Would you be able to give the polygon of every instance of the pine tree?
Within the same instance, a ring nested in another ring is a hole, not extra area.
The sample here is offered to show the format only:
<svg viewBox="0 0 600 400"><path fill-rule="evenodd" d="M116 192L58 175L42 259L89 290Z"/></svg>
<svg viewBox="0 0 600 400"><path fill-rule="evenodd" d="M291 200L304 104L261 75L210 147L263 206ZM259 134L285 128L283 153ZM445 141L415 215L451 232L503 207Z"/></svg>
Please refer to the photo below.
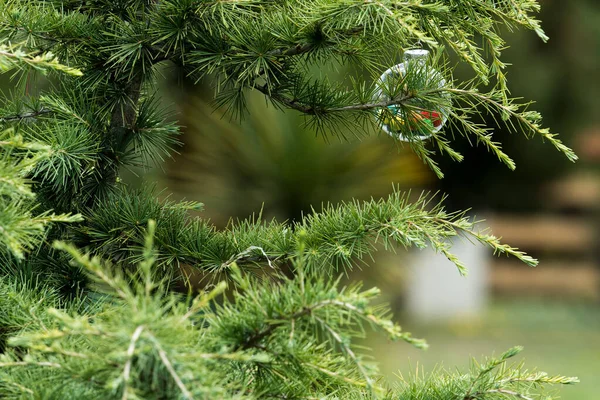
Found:
<svg viewBox="0 0 600 400"><path fill-rule="evenodd" d="M419 347L427 346L394 323L387 308L372 305L378 290L341 286L335 276L368 258L377 248L430 247L443 254L465 275L467 269L451 252L449 239L461 235L488 245L496 253L515 257L532 267L537 261L478 227L464 212L448 212L436 196L423 196L413 202L397 191L386 199L326 206L293 223L261 220L260 215L232 223L223 231L189 213L202 208L201 203L161 201L153 190L131 191L118 176L124 168L146 167L165 158L177 147L179 128L160 107L156 84L163 64L175 65L195 79L210 79L215 84L216 106L225 107L233 117L243 117L247 92L259 91L276 107L293 109L305 114L307 124L323 135L362 135L388 122L391 109L401 110L405 119L396 126L411 148L441 178L436 152L459 161L464 157L451 148L454 134L484 145L512 170L516 166L477 116L487 112L514 131L548 141L574 162L576 155L542 124L540 115L509 96L501 52L505 45L500 30L526 28L547 39L534 15L540 7L535 0L486 1L244 0L0 0L0 69L16 69L17 83L0 108L0 351L0 397L18 399L59 399L326 398L473 399L534 398L545 384L570 384L578 379L533 372L509 361L519 347L460 372L439 370L426 377L415 377L388 386L353 342L369 328ZM382 86L376 77L393 64L401 51L424 45L435 53L427 65ZM335 83L314 70L323 65L350 65L357 71L354 78ZM437 131L417 117L421 109L448 111L448 129ZM466 83L453 81L449 58L453 54L473 69L474 78ZM192 276L205 278L200 294L193 290ZM428 134L431 140L419 141L414 131ZM427 74L430 67L442 74Z"/></svg>

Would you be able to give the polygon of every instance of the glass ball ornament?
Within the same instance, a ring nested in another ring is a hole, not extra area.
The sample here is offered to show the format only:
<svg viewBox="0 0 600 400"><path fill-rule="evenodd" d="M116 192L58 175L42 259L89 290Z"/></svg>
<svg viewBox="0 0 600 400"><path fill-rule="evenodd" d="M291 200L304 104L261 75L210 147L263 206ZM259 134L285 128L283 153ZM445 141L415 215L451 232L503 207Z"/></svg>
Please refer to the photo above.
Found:
<svg viewBox="0 0 600 400"><path fill-rule="evenodd" d="M378 110L379 118L382 123L382 129L389 135L399 140L406 141L421 141L430 138L432 134L440 131L447 121L449 112L445 107L434 109L420 98L411 98L402 102L404 106L392 104ZM391 102L392 98L390 92L398 92L394 98L410 97L410 93L423 87L410 87L408 83L402 84L403 78L408 74L412 75L410 82L416 86L429 85L433 84L441 88L446 85L446 81L442 76L440 72L427 64L430 51L422 49L404 51L403 62L388 69L380 77L378 83L379 88L375 100L380 103ZM393 91L393 86L399 83L403 86ZM441 96L447 98L447 94Z"/></svg>

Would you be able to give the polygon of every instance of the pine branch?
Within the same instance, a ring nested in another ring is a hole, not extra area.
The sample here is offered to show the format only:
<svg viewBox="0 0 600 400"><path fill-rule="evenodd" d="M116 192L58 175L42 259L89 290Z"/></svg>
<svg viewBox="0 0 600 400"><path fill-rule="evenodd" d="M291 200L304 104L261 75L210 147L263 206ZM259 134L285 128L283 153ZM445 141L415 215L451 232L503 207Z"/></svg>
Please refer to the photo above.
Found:
<svg viewBox="0 0 600 400"><path fill-rule="evenodd" d="M9 358L0 365L0 372L30 368L32 375L18 383L33 393L37 393L35 368L45 372L44 387L59 391L65 386L71 388L79 384L94 385L88 389L100 390L104 398L126 398L130 395L146 393L149 389L135 377L150 376L164 383L160 390L163 396L183 396L190 398L211 394L225 399L243 393L252 398L268 396L278 398L319 397L319 381L325 378L327 389L346 394L344 398L364 398L369 392L376 397L385 390L379 386L377 372L362 362L351 346L351 339L362 335L362 323L366 322L398 339L404 339L406 335L386 317L387 310L368 306L379 293L376 289L361 291L359 285L340 289L337 282L325 282L321 274L301 273L294 279L263 283L249 277L233 266L234 278L238 291L218 306L210 306L212 293L195 298L189 310L176 301L164 298L164 287L152 277L152 263L156 260L151 237L154 227L151 221L145 241L144 260L130 280L122 279L119 269L103 267L98 259L91 259L71 246L57 245L69 252L81 266L109 286L117 298L106 305L95 320L53 309L46 316L56 319L49 326L60 324L62 328L20 333L8 343L29 349L31 361L23 362ZM415 377L409 382L401 381L396 389L387 393L399 399L413 399L416 393L435 393L440 399L451 399L462 393L462 400L473 400L497 393L520 399L527 398L542 384L572 384L579 380L562 376L550 377L543 373L529 373L520 365L506 365L507 361L522 350L515 347L499 357L476 363L471 371L447 373L440 371L426 378ZM86 360L96 360L86 368L99 380L91 384L76 368ZM315 327L321 327L332 342L314 335ZM306 271L305 256L297 259L297 271ZM232 380L240 372L249 379ZM15 295L1 298L14 302ZM8 384L12 383L11 375L6 375ZM104 360L99 354L110 355ZM0 280L0 292L5 288ZM138 325L143 320L149 325ZM39 345L40 340L49 345Z"/></svg>
<svg viewBox="0 0 600 400"><path fill-rule="evenodd" d="M15 122L15 121L19 122L28 119L34 119L40 116L47 115L45 114L50 114L54 111L46 108L41 108L41 109L28 112L10 115L0 116L0 123Z"/></svg>
<svg viewBox="0 0 600 400"><path fill-rule="evenodd" d="M538 135L547 140L558 150L565 155L570 161L574 162L578 160L577 156L570 148L566 146L558 139L555 134L550 134L548 129L542 129L536 122L542 118L535 112L520 112L515 111L515 105L511 104L504 104L494 100L493 95L484 95L473 90L453 89L449 88L444 90L445 92L476 98L482 105L488 105L500 111L506 117L503 119L513 118L517 119L519 123L523 125L528 131Z"/></svg>
<svg viewBox="0 0 600 400"><path fill-rule="evenodd" d="M255 333L247 338L245 342L241 345L241 349L246 350L254 347L258 347L261 341L272 334L275 329L280 325L278 324L271 324L261 331ZM328 302L321 302L313 305L305 306L300 310L289 316L276 317L275 320L279 320L284 319L288 321L294 321L300 318L311 314L315 310L326 306L334 303Z"/></svg>
<svg viewBox="0 0 600 400"><path fill-rule="evenodd" d="M37 205L34 201L34 196L31 190L31 183L27 178L31 171L52 156L50 147L39 143L29 143L24 141L22 137L17 136L4 140L0 140L0 255L5 256L7 252L20 260L24 259L26 253L35 249L43 239L48 225L55 223L70 223L82 221L81 215L57 214L49 212L35 213ZM0 136L6 135L5 131Z"/></svg>
<svg viewBox="0 0 600 400"><path fill-rule="evenodd" d="M24 65L30 66L40 71L44 72L48 70L53 70L76 76L81 76L82 72L78 69L69 67L59 63L55 56L50 52L32 56L19 49L17 49L13 46L7 46L0 43L0 71L4 72L14 68L23 68Z"/></svg>
<svg viewBox="0 0 600 400"><path fill-rule="evenodd" d="M499 242L498 238L475 228L476 223L462 213L449 213L444 210L442 202L432 203L432 197L423 196L414 203L409 203L407 194L396 192L386 199L347 203L337 206L325 206L321 212L314 212L293 225L251 219L233 224L221 233L203 219L189 219L186 208L171 202L159 203L149 192L135 193L122 192L100 203L94 211L86 215L87 225L81 227L80 243L110 259L137 262L136 250L143 244L143 226L150 218L157 221L157 242L159 265L172 269L183 263L205 271L226 272L234 262L250 267L257 264L277 266L294 257L298 243L304 239L309 264L319 268L331 264L328 274L340 268L350 268L374 252L377 244L383 244L388 251L398 246L423 248L429 247L443 254L456 265L461 274L467 274L466 268L458 258L451 253L451 239L461 234L486 244L496 253L510 255L533 267L538 262L524 253Z"/></svg>
<svg viewBox="0 0 600 400"><path fill-rule="evenodd" d="M132 127L135 121L137 113L137 104L140 98L142 83L142 76L138 74L134 78L126 87L121 102L120 106L115 107L112 113L110 121L110 126L111 134L115 137L122 137L127 129Z"/></svg>
<svg viewBox="0 0 600 400"><path fill-rule="evenodd" d="M278 93L276 89L272 89L266 84L264 85L258 85L254 87L255 89L288 107L309 115L313 114L322 113L322 114L329 113L349 111L368 111L380 109L390 106L401 104L415 98L415 95L409 94L396 98L390 100L373 102L361 104L353 104L340 107L322 108L314 105L304 104L297 99L289 98L282 94Z"/></svg>

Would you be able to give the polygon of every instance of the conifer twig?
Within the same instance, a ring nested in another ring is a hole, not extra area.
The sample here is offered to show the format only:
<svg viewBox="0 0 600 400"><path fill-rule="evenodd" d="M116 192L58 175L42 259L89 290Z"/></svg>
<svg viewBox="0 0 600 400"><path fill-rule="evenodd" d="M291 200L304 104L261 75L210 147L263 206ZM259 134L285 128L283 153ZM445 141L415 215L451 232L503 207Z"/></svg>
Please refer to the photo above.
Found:
<svg viewBox="0 0 600 400"><path fill-rule="evenodd" d="M181 391L182 395L187 399L192 400L193 397L175 370L166 353L156 338L150 333L148 333L149 338L151 339L155 346L161 360L176 384Z"/></svg>
<svg viewBox="0 0 600 400"><path fill-rule="evenodd" d="M20 120L35 118L39 116L49 114L53 112L53 111L47 108L41 108L41 109L29 112L10 115L0 116L0 122L5 122L22 121Z"/></svg>
<svg viewBox="0 0 600 400"><path fill-rule="evenodd" d="M145 328L142 324L136 328L133 334L127 351L127 360L123 372L123 378L124 386L123 391L122 400L127 400L128 396L128 389L132 364L135 351L136 344L143 331Z"/></svg>

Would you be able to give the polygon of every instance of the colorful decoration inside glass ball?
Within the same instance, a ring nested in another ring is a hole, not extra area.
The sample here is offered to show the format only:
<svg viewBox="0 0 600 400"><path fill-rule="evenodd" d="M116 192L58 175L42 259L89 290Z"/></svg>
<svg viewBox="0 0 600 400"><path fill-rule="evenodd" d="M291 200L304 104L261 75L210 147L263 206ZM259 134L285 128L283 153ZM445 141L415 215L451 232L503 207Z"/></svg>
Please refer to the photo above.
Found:
<svg viewBox="0 0 600 400"><path fill-rule="evenodd" d="M418 99L412 99L404 102L404 107L393 104L379 110L377 115L382 123L382 129L391 136L404 141L426 140L434 133L440 131L447 120L448 111L444 109L434 110L427 109L427 105ZM379 80L380 88L377 95L377 101L384 102L392 100L388 94L390 90L383 90L394 82L401 82L402 78L409 72L413 72L417 74L426 74L425 80L429 79L437 83L440 88L447 84L438 71L427 65L429 50L407 50L404 54L403 63L393 66L382 74ZM401 90L404 95L417 88L411 88L406 85Z"/></svg>

